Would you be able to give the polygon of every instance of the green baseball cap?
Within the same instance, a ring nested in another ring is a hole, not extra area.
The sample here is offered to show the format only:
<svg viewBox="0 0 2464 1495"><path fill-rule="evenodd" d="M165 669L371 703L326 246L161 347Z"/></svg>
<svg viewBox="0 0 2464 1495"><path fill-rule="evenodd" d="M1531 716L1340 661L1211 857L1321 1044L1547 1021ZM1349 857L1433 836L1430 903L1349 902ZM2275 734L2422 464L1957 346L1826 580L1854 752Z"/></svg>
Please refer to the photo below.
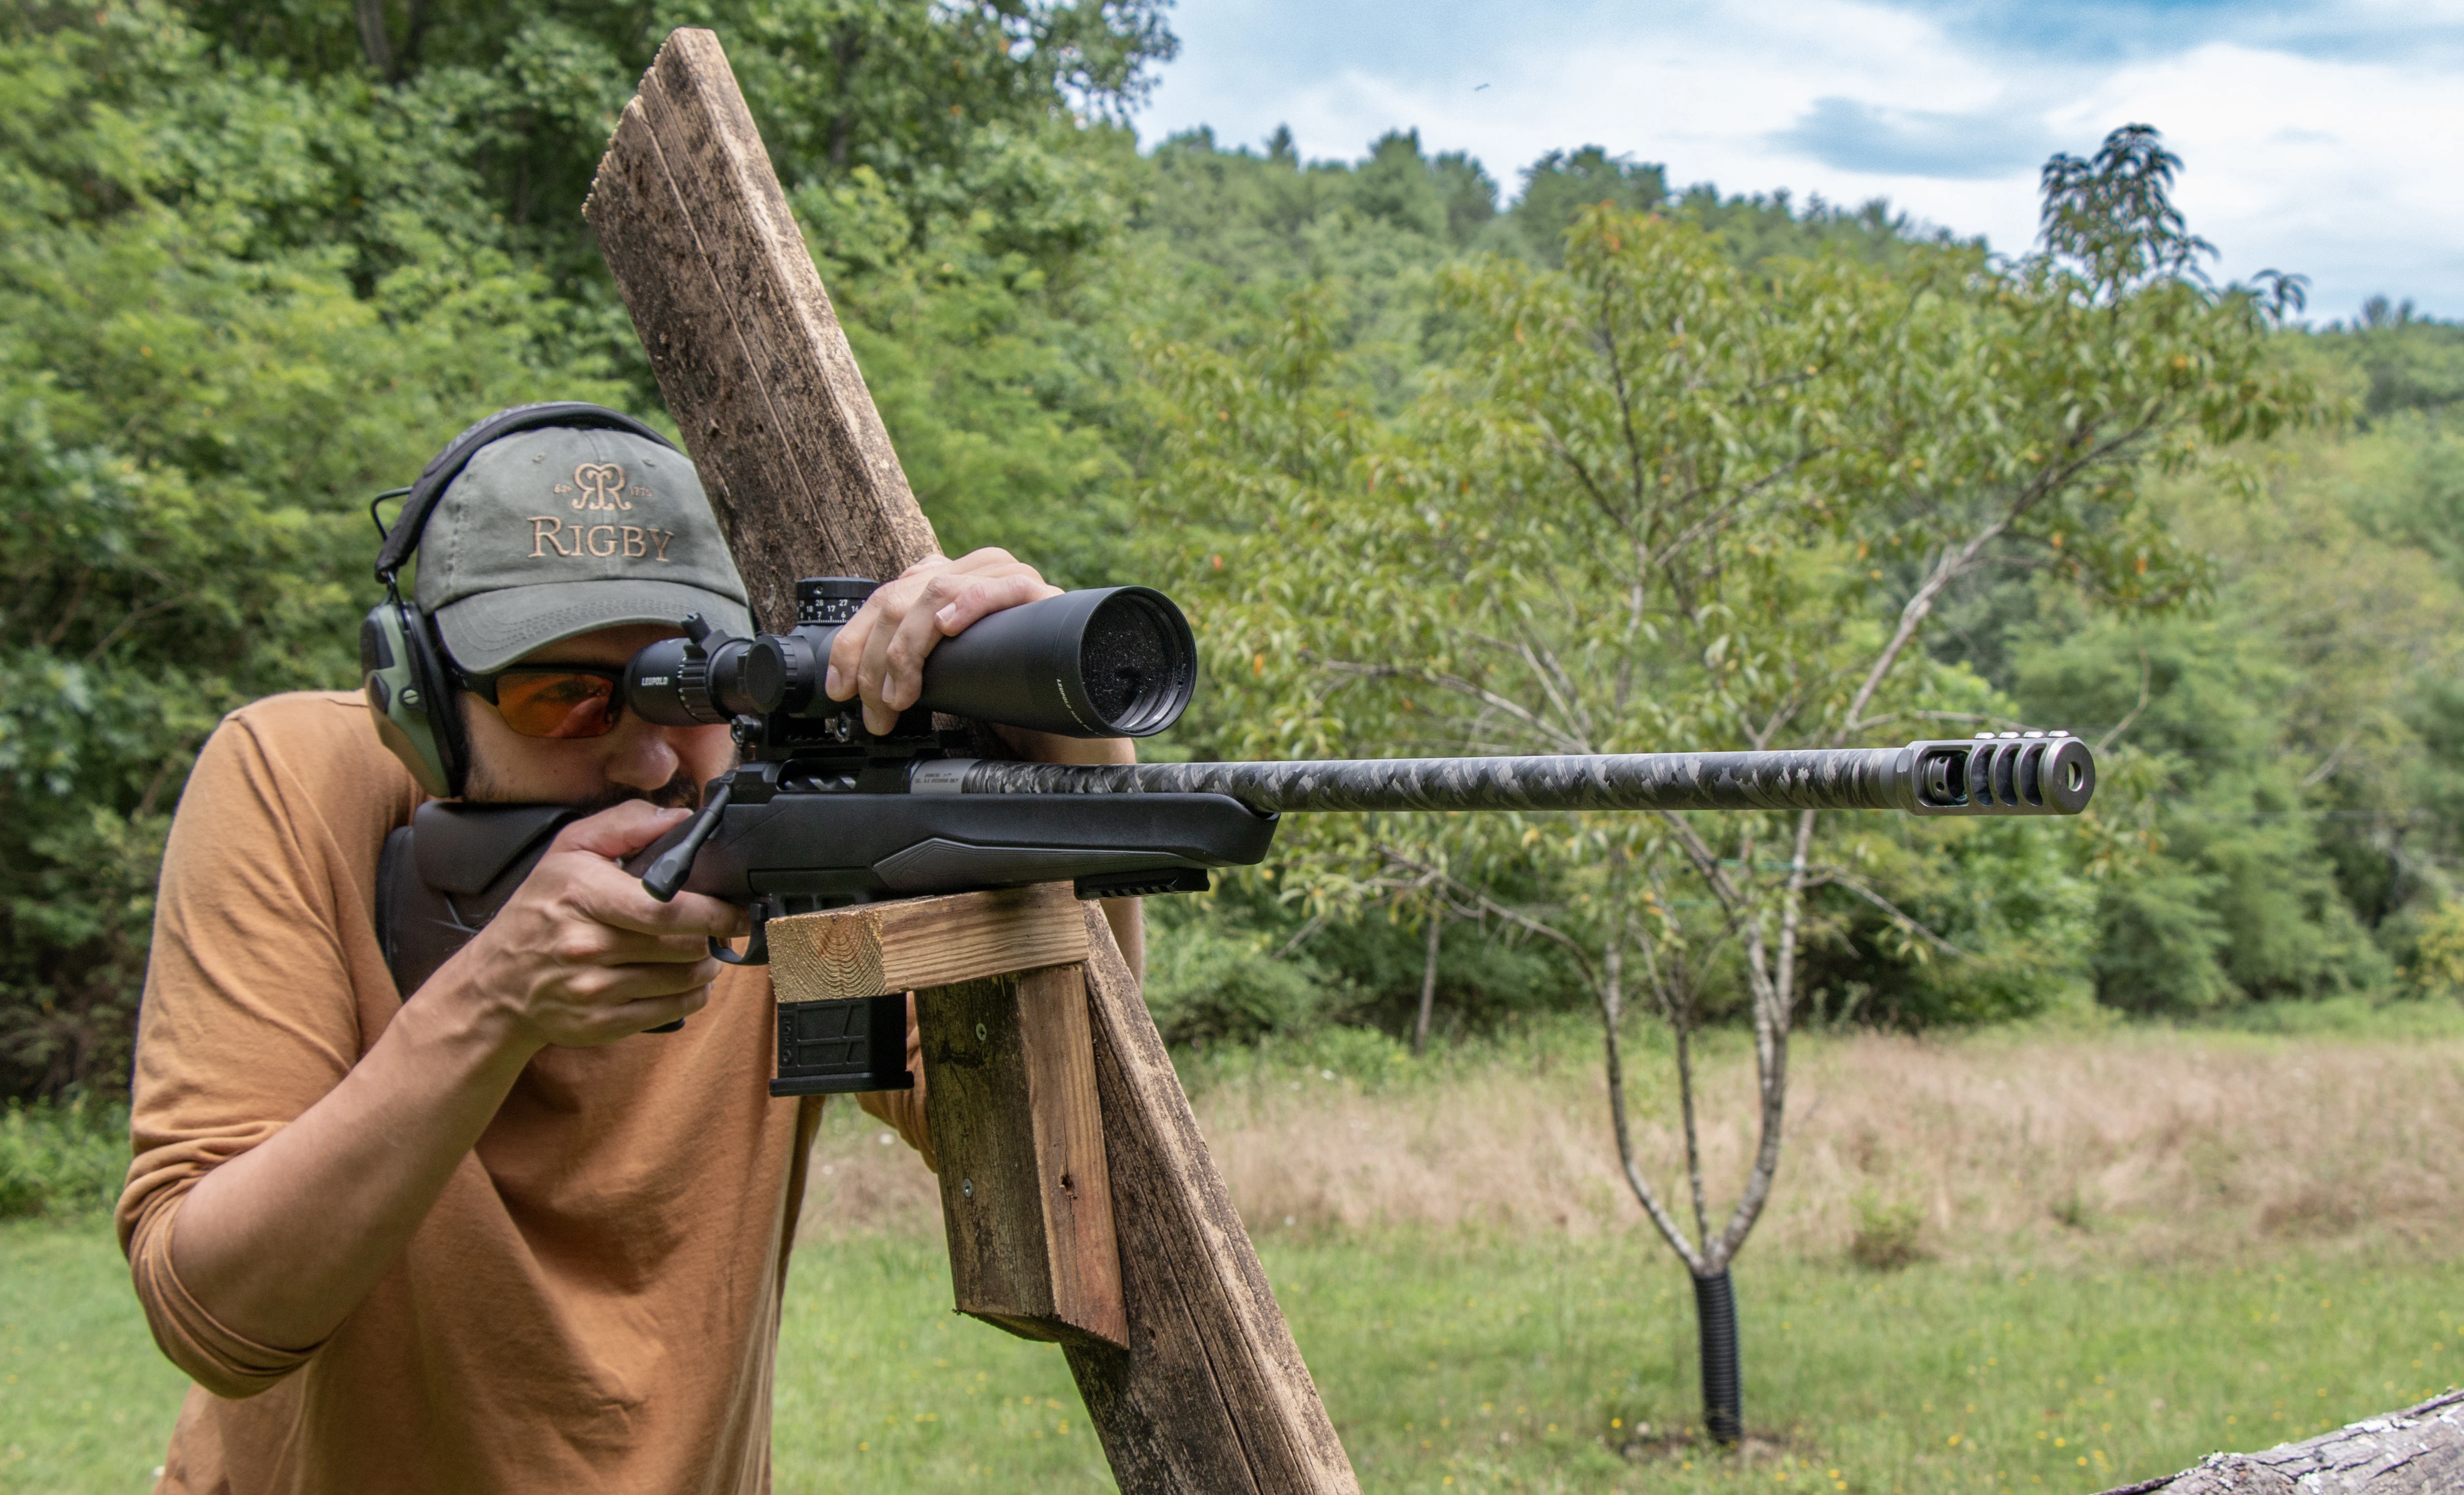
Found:
<svg viewBox="0 0 2464 1495"><path fill-rule="evenodd" d="M746 595L692 462L681 452L617 430L550 428L513 433L479 450L443 494L421 537L414 600L435 622L453 661L472 672L493 671L547 644L603 627L631 624L676 624L692 613L738 637L753 633Z"/></svg>

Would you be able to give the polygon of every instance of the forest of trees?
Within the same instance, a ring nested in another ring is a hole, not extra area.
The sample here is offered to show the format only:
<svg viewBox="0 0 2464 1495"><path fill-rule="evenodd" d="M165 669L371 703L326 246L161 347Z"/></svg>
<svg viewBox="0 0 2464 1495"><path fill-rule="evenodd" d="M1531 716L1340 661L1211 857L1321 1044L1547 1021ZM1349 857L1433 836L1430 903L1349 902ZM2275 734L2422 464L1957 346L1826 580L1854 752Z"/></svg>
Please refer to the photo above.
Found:
<svg viewBox="0 0 2464 1495"><path fill-rule="evenodd" d="M353 686L355 621L373 599L366 505L476 414L525 399L591 398L665 418L578 208L615 113L670 28L711 25L724 41L916 490L949 547L1003 543L1067 584L1150 580L1184 600L1210 653L1200 708L1156 750L1184 756L1884 742L2027 722L2085 735L2104 765L2097 808L2075 824L1843 824L1809 830L1819 875L1775 874L1793 826L1708 848L1753 909L1799 908L1800 970L1776 988L1802 1017L1908 1027L2011 1020L2074 1000L2166 1018L2350 994L2375 1000L2453 1000L2464 983L2464 328L2376 300L2350 325L2277 325L2285 284L2211 286L2192 230L2077 179L2041 249L1960 242L1886 210L1672 186L1670 168L1573 143L1510 176L1392 133L1343 164L1193 134L1141 144L1126 122L1174 45L1159 0L694 0L613 9L539 0L316 6L30 1L0 13L0 473L7 475L0 766L0 1095L123 1088L160 846L189 762L221 713L272 691ZM1310 830L1211 897L1159 908L1152 999L1173 1037L1208 1043L1334 1022L1411 1026L1435 918L1441 1029L1588 1001L1609 950L1651 963L1657 997L1717 1022L1773 998L1736 922L1705 937L1682 828L1533 820ZM1635 576L1617 573L1617 545L1665 523L1687 537ZM1478 663L1500 628L1529 644L1512 667ZM1905 623L1907 643L1861 696L1862 671Z"/></svg>

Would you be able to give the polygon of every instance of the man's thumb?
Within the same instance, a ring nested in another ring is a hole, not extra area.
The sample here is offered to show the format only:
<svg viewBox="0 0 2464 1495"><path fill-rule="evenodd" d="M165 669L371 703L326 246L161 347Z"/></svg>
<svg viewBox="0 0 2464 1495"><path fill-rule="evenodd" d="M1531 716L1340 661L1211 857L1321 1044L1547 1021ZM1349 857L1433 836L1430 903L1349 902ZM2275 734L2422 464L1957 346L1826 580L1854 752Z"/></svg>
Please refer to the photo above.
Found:
<svg viewBox="0 0 2464 1495"><path fill-rule="evenodd" d="M640 801L629 801L563 826L551 845L550 852L579 851L620 862L658 840L691 815L690 809L658 807Z"/></svg>

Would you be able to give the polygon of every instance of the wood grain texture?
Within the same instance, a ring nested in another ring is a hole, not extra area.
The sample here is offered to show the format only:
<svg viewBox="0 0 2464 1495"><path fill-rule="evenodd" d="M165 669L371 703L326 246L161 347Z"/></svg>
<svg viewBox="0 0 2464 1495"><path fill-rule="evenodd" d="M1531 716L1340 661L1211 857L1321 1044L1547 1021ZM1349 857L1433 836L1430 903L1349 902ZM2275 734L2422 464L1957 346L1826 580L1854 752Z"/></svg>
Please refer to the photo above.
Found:
<svg viewBox="0 0 2464 1495"><path fill-rule="evenodd" d="M729 541L760 626L777 630L793 623L793 583L801 576L834 574L890 578L938 548L931 527L913 497L715 33L683 28L668 37L623 115L583 208Z"/></svg>
<svg viewBox="0 0 2464 1495"><path fill-rule="evenodd" d="M2363 1420L2310 1440L2254 1453L2216 1453L2181 1474L2120 1487L2105 1495L2447 1495L2464 1488L2464 1392L2451 1392L2406 1410Z"/></svg>
<svg viewBox="0 0 2464 1495"><path fill-rule="evenodd" d="M1031 1339L1123 1346L1128 1339L1104 1138L1098 1112L1083 966L1074 964L918 992L916 1008L924 1061L927 1114L937 1157L957 1309Z"/></svg>
<svg viewBox="0 0 2464 1495"><path fill-rule="evenodd" d="M1330 1495L1359 1490L1354 1475L1209 1153L1136 984L1095 906L1088 905L1089 1013L1130 1332L1127 1350L1067 1346L1070 1365L1121 1490Z"/></svg>
<svg viewBox="0 0 2464 1495"><path fill-rule="evenodd" d="M1025 1035L1065 1030L1069 1009L1059 978L995 980L988 991L947 992L954 975L927 979L923 1011L947 995L954 1022L978 1001L988 1045L998 1012L1011 1012L1020 1041L968 1071L952 1041L927 1059L927 1100L946 1187L1035 1179L1047 1300L1094 1303L1101 1256L1080 1216L1111 1220L1126 1349L1070 1324L1063 1342L1121 1489L1133 1495L1170 1491L1356 1491L1357 1484L1207 1152L1139 994L1095 905L1081 905L1078 954L1021 961L1021 967L1086 961L1082 1012L1099 1122L1073 1098L1069 1044L1031 1045ZM584 209L746 581L759 623L776 628L792 620L792 582L813 574L892 576L938 548L895 457L715 35L688 29L671 33L622 118ZM985 1226L963 1215L952 1222L953 1256L969 1251L970 1310L1039 1329L1062 1316L1010 1313L1033 1292L1002 1275L1037 1249L1024 1208L1011 1201ZM887 954L877 979L861 958L824 958L817 942L773 971L779 980L847 981L833 966L866 973L856 984L900 989ZM1006 1160L998 1172L948 1147L964 1131ZM998 1128L985 1119L1024 1094L1028 1123ZM1099 1199L1087 1155L1099 1151L1107 1178ZM1008 757L987 733L979 756ZM1091 1325L1100 1308L1071 1309Z"/></svg>
<svg viewBox="0 0 2464 1495"><path fill-rule="evenodd" d="M1021 889L893 901L775 918L766 924L774 994L781 1002L864 997L943 986L1044 967L1080 963L1087 957L1086 926L1069 884L1054 883Z"/></svg>

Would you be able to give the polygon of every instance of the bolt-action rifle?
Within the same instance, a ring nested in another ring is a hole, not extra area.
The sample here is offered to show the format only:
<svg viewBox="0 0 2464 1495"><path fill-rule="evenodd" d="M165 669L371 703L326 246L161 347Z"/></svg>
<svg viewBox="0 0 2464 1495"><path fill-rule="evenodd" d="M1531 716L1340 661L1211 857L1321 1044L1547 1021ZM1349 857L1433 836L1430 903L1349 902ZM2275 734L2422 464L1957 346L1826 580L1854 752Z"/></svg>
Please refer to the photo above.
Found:
<svg viewBox="0 0 2464 1495"><path fill-rule="evenodd" d="M628 664L624 707L663 725L731 725L740 763L707 787L699 812L629 864L656 898L690 890L749 907L753 933L742 955L714 940L712 953L729 963L762 963L768 919L831 906L1069 880L1081 899L1205 890L1211 869L1262 862L1283 812L1888 809L1915 815L2074 815L2086 808L2096 782L2091 749L2063 731L2002 733L1871 749L1084 766L1006 761L972 756L968 732L935 729L934 713L1083 738L1154 736L1188 707L1198 671L1194 637L1177 605L1142 586L1072 592L986 617L927 657L921 697L886 737L866 730L858 704L829 700L821 688L832 641L878 583L821 577L797 583L798 624L787 633L737 639L690 618L685 637L649 645ZM402 990L410 993L504 905L573 811L561 806L469 806L438 801L389 841L380 877L380 933ZM903 997L782 1003L776 1095L906 1088Z"/></svg>

